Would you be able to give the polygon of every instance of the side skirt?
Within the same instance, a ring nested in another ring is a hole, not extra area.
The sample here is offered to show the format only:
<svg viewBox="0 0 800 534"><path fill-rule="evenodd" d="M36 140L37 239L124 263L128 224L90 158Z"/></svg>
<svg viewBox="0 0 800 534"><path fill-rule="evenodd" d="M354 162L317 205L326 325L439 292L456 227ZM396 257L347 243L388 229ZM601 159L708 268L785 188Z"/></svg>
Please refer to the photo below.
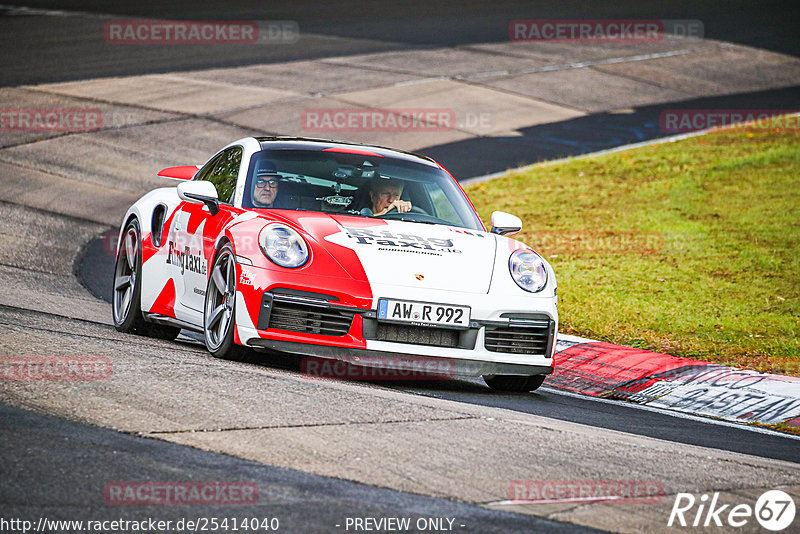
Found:
<svg viewBox="0 0 800 534"><path fill-rule="evenodd" d="M189 330L196 332L203 333L202 328L184 321L171 317L153 313L145 313L143 314L146 321L169 326L173 326Z"/></svg>

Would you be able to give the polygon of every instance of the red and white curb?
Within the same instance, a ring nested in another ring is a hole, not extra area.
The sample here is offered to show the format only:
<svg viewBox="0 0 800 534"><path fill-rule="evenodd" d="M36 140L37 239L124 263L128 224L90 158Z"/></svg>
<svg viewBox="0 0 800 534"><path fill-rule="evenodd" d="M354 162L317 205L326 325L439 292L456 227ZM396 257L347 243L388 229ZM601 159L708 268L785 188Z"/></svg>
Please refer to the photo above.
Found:
<svg viewBox="0 0 800 534"><path fill-rule="evenodd" d="M544 383L549 386L600 398L622 400L648 406L741 423L785 424L800 428L800 378L738 369L726 366L560 334L558 338L554 372Z"/></svg>

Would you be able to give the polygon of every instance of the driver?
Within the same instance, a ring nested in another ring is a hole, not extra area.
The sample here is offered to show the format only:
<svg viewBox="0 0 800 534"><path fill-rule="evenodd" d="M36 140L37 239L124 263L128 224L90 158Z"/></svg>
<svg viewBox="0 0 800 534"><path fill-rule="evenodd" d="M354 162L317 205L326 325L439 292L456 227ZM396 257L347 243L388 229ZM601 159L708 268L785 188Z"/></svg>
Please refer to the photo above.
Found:
<svg viewBox="0 0 800 534"><path fill-rule="evenodd" d="M395 209L400 213L409 212L412 208L411 202L399 199L402 194L404 183L400 180L379 178L372 183L369 193L372 211L374 216L378 216L386 214L390 210Z"/></svg>
<svg viewBox="0 0 800 534"><path fill-rule="evenodd" d="M252 193L251 197L253 202L253 206L257 208L272 208L278 193L278 180L280 176L277 172L275 165L271 162L266 160L258 162L253 181Z"/></svg>

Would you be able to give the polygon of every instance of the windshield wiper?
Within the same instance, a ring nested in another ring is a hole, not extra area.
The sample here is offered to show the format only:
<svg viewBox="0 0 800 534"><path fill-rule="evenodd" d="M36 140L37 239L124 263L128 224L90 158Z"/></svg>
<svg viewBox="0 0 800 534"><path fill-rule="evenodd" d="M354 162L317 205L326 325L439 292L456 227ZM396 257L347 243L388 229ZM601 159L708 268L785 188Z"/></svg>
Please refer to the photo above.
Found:
<svg viewBox="0 0 800 534"><path fill-rule="evenodd" d="M429 224L433 225L442 224L437 222L418 220L420 219L414 219L402 217L398 217L400 218L392 218L388 220L398 220L406 222L412 222L425 224Z"/></svg>

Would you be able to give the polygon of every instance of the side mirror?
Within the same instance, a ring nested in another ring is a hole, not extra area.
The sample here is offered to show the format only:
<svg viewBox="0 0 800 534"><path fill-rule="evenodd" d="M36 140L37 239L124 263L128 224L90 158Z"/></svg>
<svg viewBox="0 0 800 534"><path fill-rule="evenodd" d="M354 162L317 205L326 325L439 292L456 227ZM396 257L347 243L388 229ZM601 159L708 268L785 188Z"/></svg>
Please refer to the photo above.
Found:
<svg viewBox="0 0 800 534"><path fill-rule="evenodd" d="M198 165L186 165L184 166L178 166L166 168L160 171L157 175L168 179L191 180L200 168Z"/></svg>
<svg viewBox="0 0 800 534"><path fill-rule="evenodd" d="M219 205L218 196L216 188L211 182L205 181L189 181L178 184L177 189L179 198L185 201L198 204L201 203L207 205L212 216L216 215L219 211Z"/></svg>
<svg viewBox="0 0 800 534"><path fill-rule="evenodd" d="M491 216L491 232L501 235L512 235L519 232L522 227L522 222L520 218L514 215L500 211L494 211Z"/></svg>

